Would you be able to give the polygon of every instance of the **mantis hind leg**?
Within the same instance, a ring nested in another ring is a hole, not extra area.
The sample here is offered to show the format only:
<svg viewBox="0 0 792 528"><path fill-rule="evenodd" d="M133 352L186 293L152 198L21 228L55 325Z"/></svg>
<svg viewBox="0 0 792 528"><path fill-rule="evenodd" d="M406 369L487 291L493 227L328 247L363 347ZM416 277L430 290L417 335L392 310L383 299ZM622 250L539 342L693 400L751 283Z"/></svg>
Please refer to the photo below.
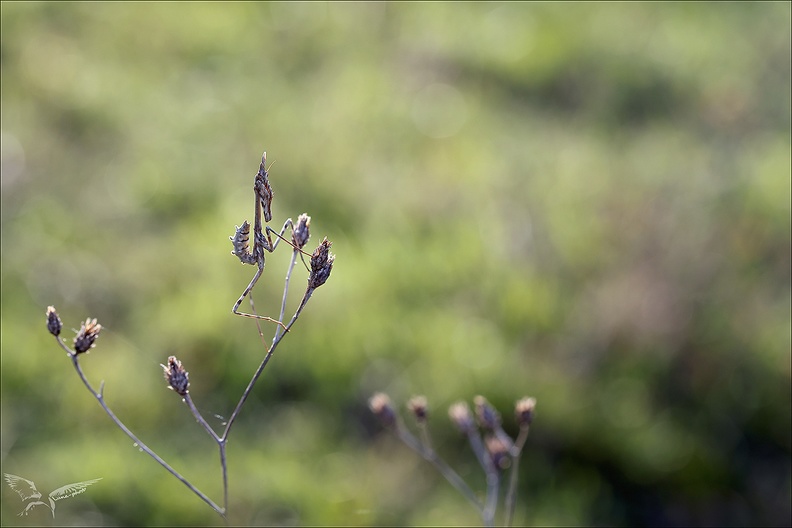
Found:
<svg viewBox="0 0 792 528"><path fill-rule="evenodd" d="M270 317L247 313L239 311L239 308L245 297L248 296L258 280L261 276L264 268L263 265L258 267L257 271L253 278L245 289L242 294L236 302L232 309L232 313L241 316L261 320L270 321L282 327L284 331L288 331L287 327L280 321Z"/></svg>

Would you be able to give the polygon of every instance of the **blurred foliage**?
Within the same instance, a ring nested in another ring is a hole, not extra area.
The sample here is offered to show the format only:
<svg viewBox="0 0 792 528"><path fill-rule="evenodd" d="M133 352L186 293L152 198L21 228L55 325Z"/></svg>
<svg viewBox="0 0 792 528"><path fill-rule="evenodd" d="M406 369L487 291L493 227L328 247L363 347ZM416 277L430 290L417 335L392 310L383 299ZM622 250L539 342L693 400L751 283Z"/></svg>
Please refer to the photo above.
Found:
<svg viewBox="0 0 792 528"><path fill-rule="evenodd" d="M512 405L525 394L538 398L537 417L521 466L517 525L789 525L792 488L790 472L790 4L318 3L2 3L2 468L49 490L69 482L102 477L86 494L59 504L56 523L82 525L222 525L217 515L133 445L101 412L45 329L45 306L57 306L68 337L86 316L97 317L105 328L94 351L81 362L95 386L104 379L109 405L137 434L218 503L223 495L215 447L163 381L159 364L175 353L190 371L193 397L205 413L227 418L264 353L254 324L229 312L254 270L229 255L234 225L252 219L252 182L263 149L272 162L273 225L306 211L313 217L311 249L327 234L338 257L332 277L317 293L265 372L242 415L229 447L231 524L476 525L474 510L430 467L380 428L366 408L367 397L381 389L402 405L414 393L429 397L435 446L477 489L485 489L476 463L445 415L449 403L483 393L502 412L507 430L516 433ZM260 313L276 313L289 255L280 251L269 257L264 278L254 292ZM36 519L15 517L23 503L3 485L2 524L28 526ZM299 274L291 291L297 300L305 284Z"/></svg>

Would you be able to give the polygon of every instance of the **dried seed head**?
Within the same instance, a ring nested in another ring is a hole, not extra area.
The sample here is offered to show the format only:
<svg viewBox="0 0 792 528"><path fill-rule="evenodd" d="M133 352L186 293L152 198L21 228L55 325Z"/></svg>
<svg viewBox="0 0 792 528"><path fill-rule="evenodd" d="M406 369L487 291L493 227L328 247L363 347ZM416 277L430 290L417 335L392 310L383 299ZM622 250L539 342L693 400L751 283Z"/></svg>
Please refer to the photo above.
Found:
<svg viewBox="0 0 792 528"><path fill-rule="evenodd" d="M236 230L234 236L229 237L233 245L233 249L232 254L238 257L243 264L255 264L256 260L249 246L250 224L245 220L241 226L235 226Z"/></svg>
<svg viewBox="0 0 792 528"><path fill-rule="evenodd" d="M496 429L500 426L500 415L489 403L483 396L476 396L474 399L475 410L477 419L480 426L485 430L492 431Z"/></svg>
<svg viewBox="0 0 792 528"><path fill-rule="evenodd" d="M391 404L390 398L384 393L375 393L368 401L370 410L375 414L382 424L386 427L390 427L394 425L396 421L396 416Z"/></svg>
<svg viewBox="0 0 792 528"><path fill-rule="evenodd" d="M488 452L496 469L501 470L505 470L510 466L509 449L499 438L493 435L487 435L485 438L485 445Z"/></svg>
<svg viewBox="0 0 792 528"><path fill-rule="evenodd" d="M265 221L267 222L271 221L272 216L271 211L271 204L274 194L268 180L268 173L266 169L266 152L264 152L262 156L260 167L255 179L254 188L255 195L261 206L263 211Z"/></svg>
<svg viewBox="0 0 792 528"><path fill-rule="evenodd" d="M50 333L55 336L59 336L62 328L62 323L54 307L49 305L46 312L47 318L47 328Z"/></svg>
<svg viewBox="0 0 792 528"><path fill-rule="evenodd" d="M414 396L408 402L407 406L411 413L415 416L416 420L420 423L424 423L428 417L427 400L424 396Z"/></svg>
<svg viewBox="0 0 792 528"><path fill-rule="evenodd" d="M292 241L295 246L301 249L305 246L310 237L309 229L311 217L304 213L298 217L297 223L293 228Z"/></svg>
<svg viewBox="0 0 792 528"><path fill-rule="evenodd" d="M325 237L321 244L316 248L311 257L311 271L308 279L309 285L309 289L314 289L324 284L329 277L332 270L335 257L329 250L332 244Z"/></svg>
<svg viewBox="0 0 792 528"><path fill-rule="evenodd" d="M520 426L528 426L532 423L534 416L534 412L536 404L536 399L531 397L524 397L516 402L515 407L515 412L517 420Z"/></svg>
<svg viewBox="0 0 792 528"><path fill-rule="evenodd" d="M93 319L88 319L83 323L77 335L74 339L74 347L76 354L84 353L94 346L94 343L97 338L102 328L95 318Z"/></svg>
<svg viewBox="0 0 792 528"><path fill-rule="evenodd" d="M449 409L449 416L454 424L458 427L461 432L466 434L474 429L474 423L472 415L466 402L460 401L451 405Z"/></svg>
<svg viewBox="0 0 792 528"><path fill-rule="evenodd" d="M184 397L188 392L189 386L189 380L188 373L184 368L179 360L174 356L170 356L168 359L167 366L161 364L164 370L164 375L169 384L169 388Z"/></svg>

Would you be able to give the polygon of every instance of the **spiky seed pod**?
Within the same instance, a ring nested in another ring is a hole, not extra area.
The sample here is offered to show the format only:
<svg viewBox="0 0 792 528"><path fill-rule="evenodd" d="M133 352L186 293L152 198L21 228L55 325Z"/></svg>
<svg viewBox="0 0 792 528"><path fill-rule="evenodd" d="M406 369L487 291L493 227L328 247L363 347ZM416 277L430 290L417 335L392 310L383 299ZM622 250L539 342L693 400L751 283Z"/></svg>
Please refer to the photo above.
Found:
<svg viewBox="0 0 792 528"><path fill-rule="evenodd" d="M474 419L466 402L461 401L453 404L449 407L449 416L452 421L458 428L461 432L466 434L474 429Z"/></svg>
<svg viewBox="0 0 792 528"><path fill-rule="evenodd" d="M76 354L86 353L90 348L94 347L94 343L97 338L102 328L95 318L93 319L88 319L83 323L77 335L74 339L74 347Z"/></svg>
<svg viewBox="0 0 792 528"><path fill-rule="evenodd" d="M314 289L324 284L329 277L332 270L335 257L329 250L332 244L326 237L313 253L311 259L311 271L308 280L310 289Z"/></svg>
<svg viewBox="0 0 792 528"><path fill-rule="evenodd" d="M310 225L311 217L304 213L298 217L297 223L293 228L292 241L295 246L301 249L304 247L310 237L309 229Z"/></svg>
<svg viewBox="0 0 792 528"><path fill-rule="evenodd" d="M536 399L531 397L524 397L516 402L515 407L515 412L516 418L520 426L529 426L533 421L536 403Z"/></svg>
<svg viewBox="0 0 792 528"><path fill-rule="evenodd" d="M168 359L167 366L161 364L164 370L164 376L168 383L170 389L182 396L184 396L188 393L189 385L189 378L188 373L184 368L179 360L174 356L170 356Z"/></svg>
<svg viewBox="0 0 792 528"><path fill-rule="evenodd" d="M234 236L229 237L232 242L234 250L231 253L239 258L240 261L244 264L256 264L256 259L249 245L250 233L250 224L245 220L241 226L235 226L236 231Z"/></svg>
<svg viewBox="0 0 792 528"><path fill-rule="evenodd" d="M390 427L394 425L396 421L396 415L392 407L390 399L386 393L375 393L368 401L370 410L375 414L384 427Z"/></svg>
<svg viewBox="0 0 792 528"><path fill-rule="evenodd" d="M47 318L47 328L49 332L53 335L57 337L60 333L62 328L62 323L54 307L49 305L46 312Z"/></svg>
<svg viewBox="0 0 792 528"><path fill-rule="evenodd" d="M476 396L474 400L476 415L480 426L484 429L490 431L494 431L500 424L500 414L489 403L483 396Z"/></svg>
<svg viewBox="0 0 792 528"><path fill-rule="evenodd" d="M417 422L421 423L425 423L427 419L428 415L428 406L427 399L423 396L414 396L408 402L407 406L410 411L415 417Z"/></svg>

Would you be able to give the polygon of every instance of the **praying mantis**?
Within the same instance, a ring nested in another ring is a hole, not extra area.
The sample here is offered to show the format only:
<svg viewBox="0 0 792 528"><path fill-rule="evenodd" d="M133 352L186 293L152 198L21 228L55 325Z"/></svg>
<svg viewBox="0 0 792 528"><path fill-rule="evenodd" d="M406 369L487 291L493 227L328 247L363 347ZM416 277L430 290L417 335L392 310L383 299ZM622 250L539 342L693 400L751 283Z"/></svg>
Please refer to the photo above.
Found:
<svg viewBox="0 0 792 528"><path fill-rule="evenodd" d="M261 276L265 266L265 251L273 253L281 239L302 254L307 254L282 236L290 226L294 232L295 228L291 218L287 219L279 232L266 225L262 225L262 214L266 223L272 220L271 207L273 192L269 182L266 164L266 151L261 157L261 164L254 181L254 209L253 246L251 251L250 244L250 224L246 219L241 226L235 226L236 230L234 235L230 237L233 245L232 254L238 257L242 264L257 265L257 271L252 279L232 308L232 312L237 315L262 320L270 321L279 325L286 331L286 326L279 320L256 314L246 313L238 310L245 297L249 295L252 289ZM310 218L306 216L307 220L304 226L307 234L307 223ZM277 237L273 243L272 234Z"/></svg>

